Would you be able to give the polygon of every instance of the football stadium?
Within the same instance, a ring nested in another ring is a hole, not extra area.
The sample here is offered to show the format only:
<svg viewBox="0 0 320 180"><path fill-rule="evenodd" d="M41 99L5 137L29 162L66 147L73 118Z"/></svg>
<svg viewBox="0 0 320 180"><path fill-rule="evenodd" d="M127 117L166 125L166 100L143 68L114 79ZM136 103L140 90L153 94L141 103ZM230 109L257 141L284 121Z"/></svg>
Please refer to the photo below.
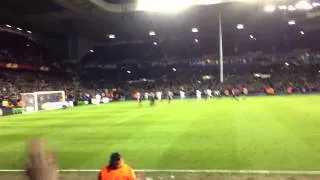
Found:
<svg viewBox="0 0 320 180"><path fill-rule="evenodd" d="M170 0L26 0L1 1L0 35L0 180L94 180L230 180L281 180L320 179L320 1L316 0Z"/></svg>

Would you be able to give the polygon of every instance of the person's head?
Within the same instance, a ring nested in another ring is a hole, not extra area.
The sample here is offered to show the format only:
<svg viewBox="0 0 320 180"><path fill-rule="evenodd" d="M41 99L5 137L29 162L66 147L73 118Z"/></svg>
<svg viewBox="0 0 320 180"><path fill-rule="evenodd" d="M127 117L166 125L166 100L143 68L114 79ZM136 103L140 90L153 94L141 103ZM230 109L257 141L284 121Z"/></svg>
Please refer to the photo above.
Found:
<svg viewBox="0 0 320 180"><path fill-rule="evenodd" d="M118 169L120 167L121 163L121 157L120 153L116 152L111 154L108 167L110 168L108 169Z"/></svg>

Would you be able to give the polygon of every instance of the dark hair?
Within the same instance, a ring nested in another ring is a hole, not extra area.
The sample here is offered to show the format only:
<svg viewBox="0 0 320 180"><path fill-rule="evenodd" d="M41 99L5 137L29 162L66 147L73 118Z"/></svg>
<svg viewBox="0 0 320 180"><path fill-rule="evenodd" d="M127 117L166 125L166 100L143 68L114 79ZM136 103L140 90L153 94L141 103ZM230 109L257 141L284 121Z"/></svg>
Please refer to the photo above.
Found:
<svg viewBox="0 0 320 180"><path fill-rule="evenodd" d="M111 154L108 166L109 169L112 170L119 168L121 157L121 155L120 154L116 152L117 153L113 153Z"/></svg>

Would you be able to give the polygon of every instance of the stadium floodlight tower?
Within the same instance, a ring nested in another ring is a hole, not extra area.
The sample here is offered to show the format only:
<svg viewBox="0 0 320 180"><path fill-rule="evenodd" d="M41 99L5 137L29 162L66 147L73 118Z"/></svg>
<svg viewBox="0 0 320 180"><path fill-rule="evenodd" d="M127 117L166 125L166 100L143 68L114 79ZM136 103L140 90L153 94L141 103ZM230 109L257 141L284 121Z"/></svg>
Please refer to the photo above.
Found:
<svg viewBox="0 0 320 180"><path fill-rule="evenodd" d="M25 108L27 112L35 112L43 110L47 110L62 109L65 104L65 92L63 91L39 91L41 92L21 93L21 99L25 104Z"/></svg>

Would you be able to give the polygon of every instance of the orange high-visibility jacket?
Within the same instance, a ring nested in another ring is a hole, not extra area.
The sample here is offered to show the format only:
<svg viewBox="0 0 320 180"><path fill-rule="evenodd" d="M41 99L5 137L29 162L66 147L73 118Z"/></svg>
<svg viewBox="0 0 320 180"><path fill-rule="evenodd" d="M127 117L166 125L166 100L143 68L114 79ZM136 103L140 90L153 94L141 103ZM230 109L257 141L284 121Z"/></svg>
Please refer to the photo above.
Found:
<svg viewBox="0 0 320 180"><path fill-rule="evenodd" d="M112 170L107 167L109 166L105 166L105 167L101 169L98 180L136 180L136 177L134 172L132 168L128 165L122 162L120 168Z"/></svg>

